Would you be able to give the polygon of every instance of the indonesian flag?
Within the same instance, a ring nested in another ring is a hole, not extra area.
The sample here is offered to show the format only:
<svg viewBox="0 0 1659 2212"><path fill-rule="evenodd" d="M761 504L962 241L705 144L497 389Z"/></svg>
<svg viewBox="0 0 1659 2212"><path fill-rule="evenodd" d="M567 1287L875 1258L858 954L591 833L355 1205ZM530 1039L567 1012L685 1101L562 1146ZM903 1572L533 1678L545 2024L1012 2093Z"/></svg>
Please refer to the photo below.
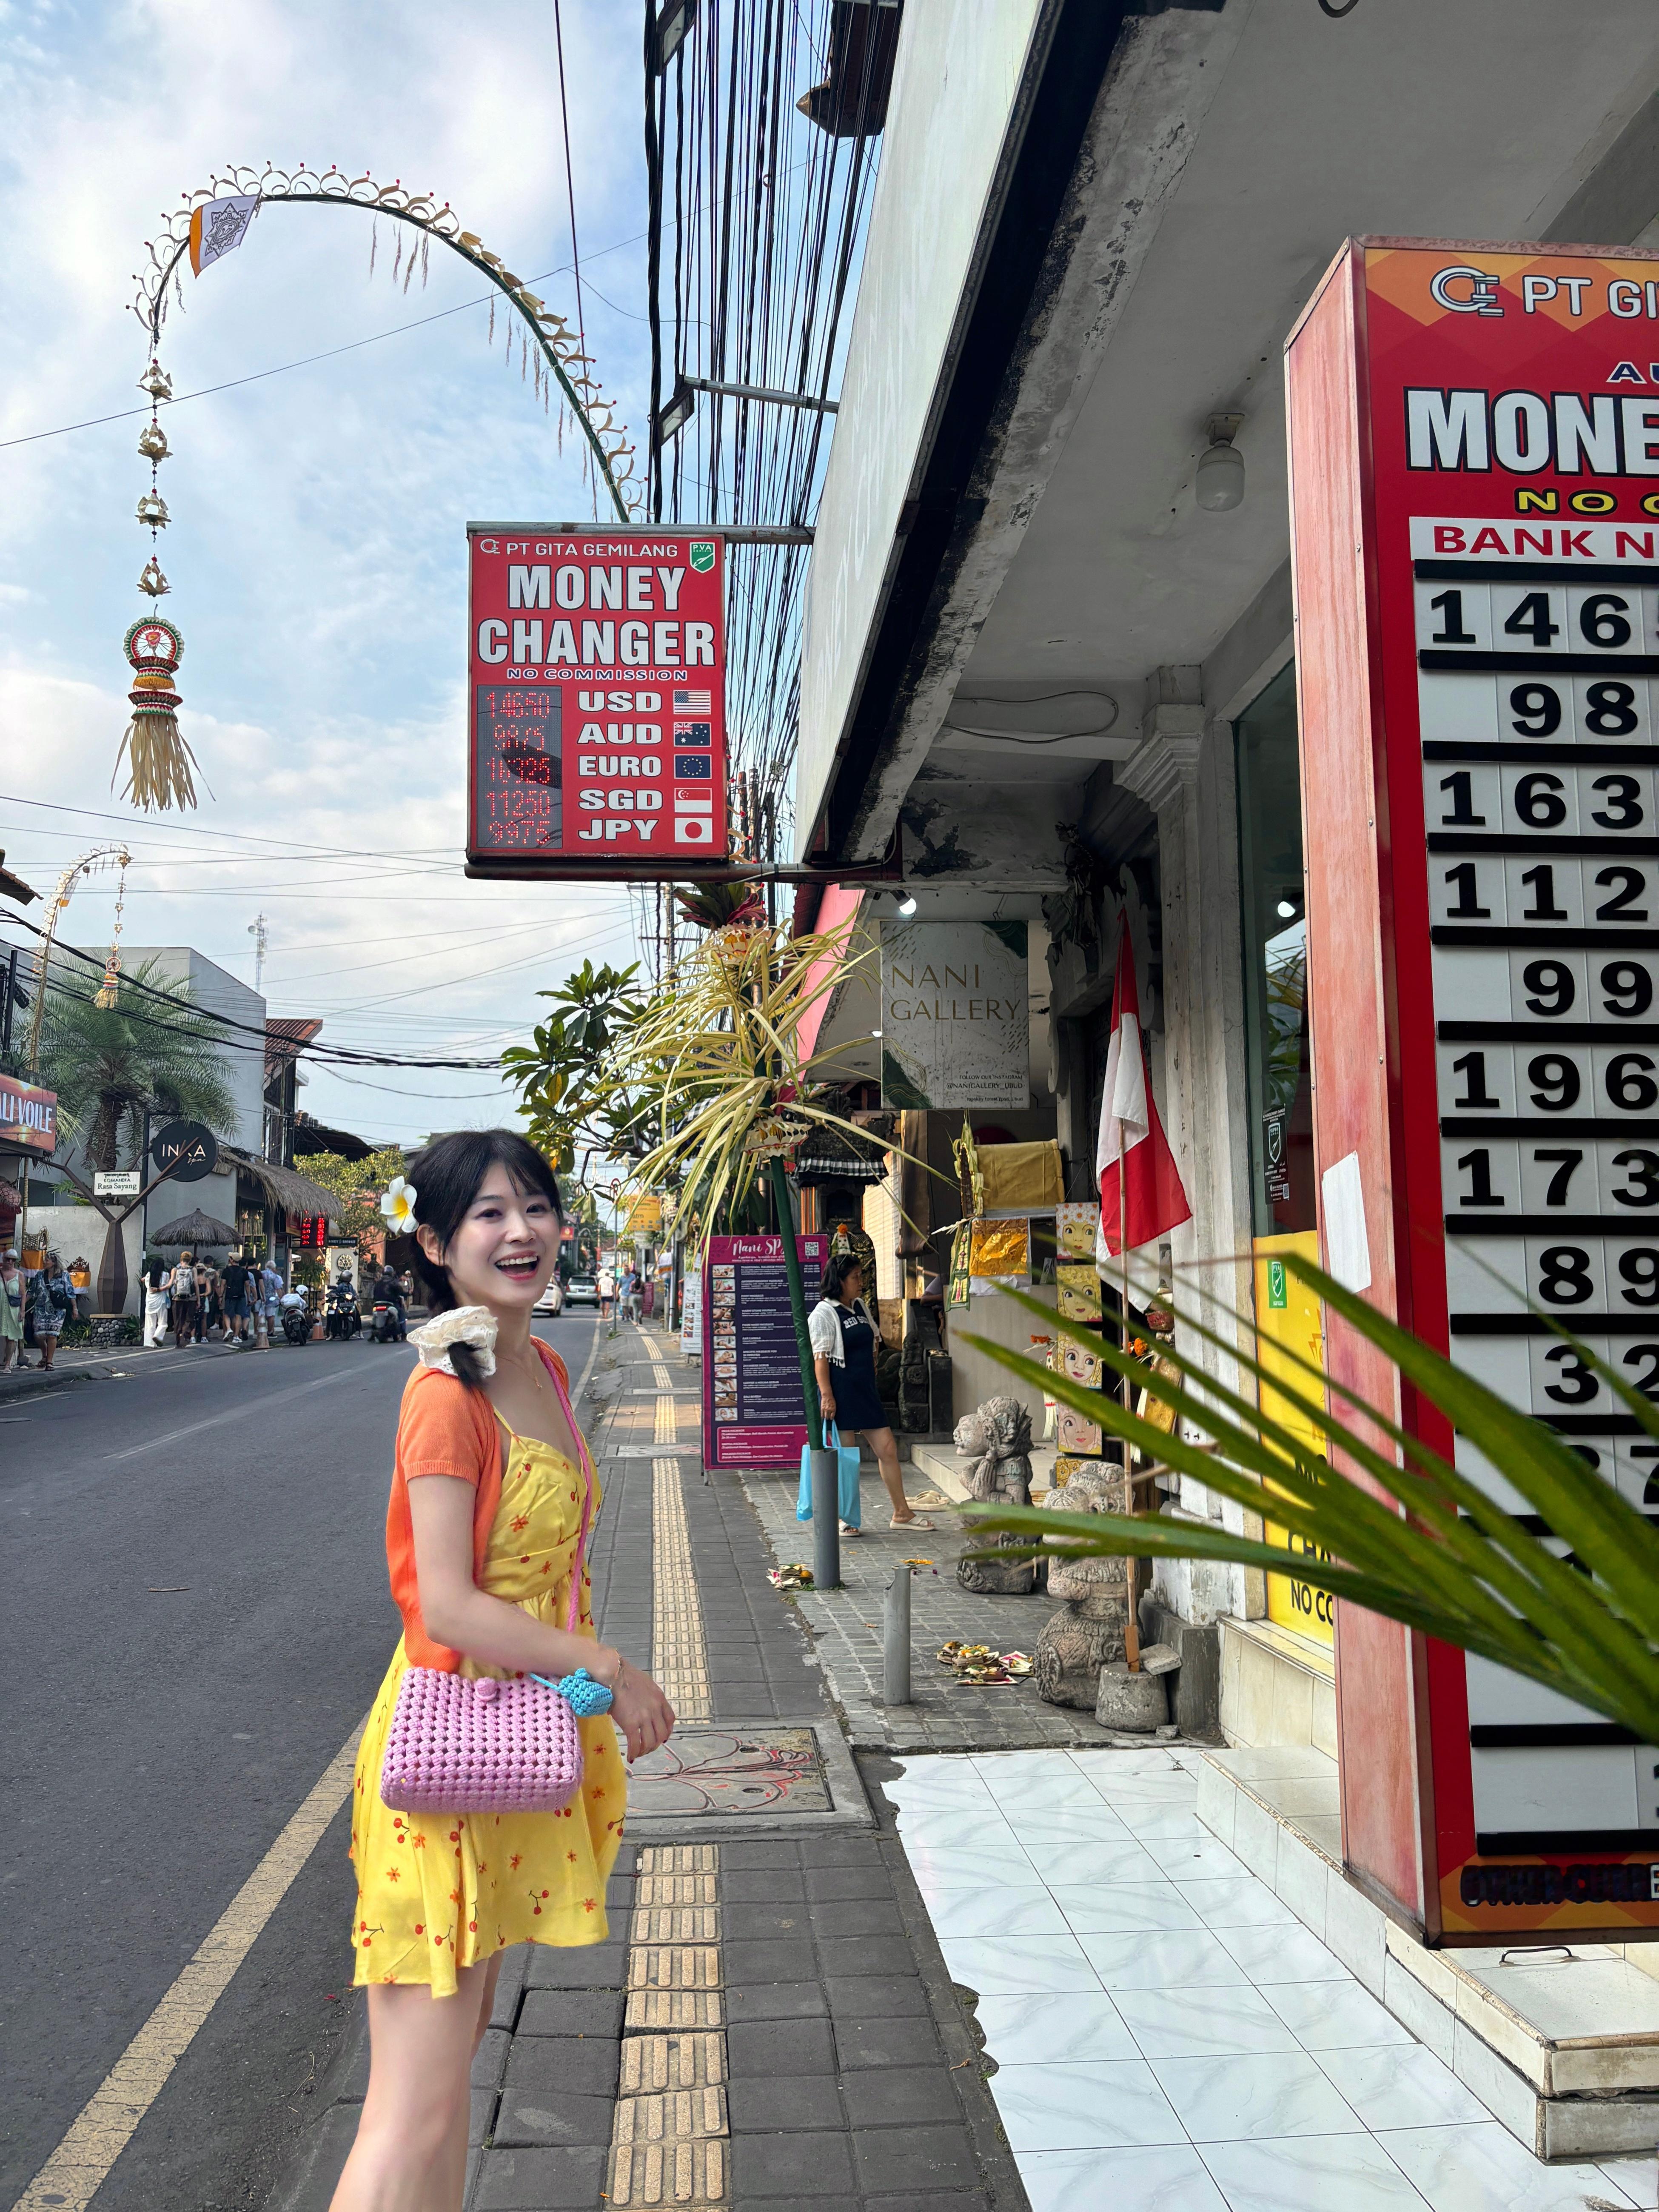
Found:
<svg viewBox="0 0 1659 2212"><path fill-rule="evenodd" d="M1101 1198L1100 1244L1110 1257L1148 1244L1191 1217L1191 1209L1158 1114L1147 1076L1145 1043L1139 1021L1133 945L1126 914L1121 935L1115 981L1112 1027L1107 1058L1096 1163Z"/></svg>

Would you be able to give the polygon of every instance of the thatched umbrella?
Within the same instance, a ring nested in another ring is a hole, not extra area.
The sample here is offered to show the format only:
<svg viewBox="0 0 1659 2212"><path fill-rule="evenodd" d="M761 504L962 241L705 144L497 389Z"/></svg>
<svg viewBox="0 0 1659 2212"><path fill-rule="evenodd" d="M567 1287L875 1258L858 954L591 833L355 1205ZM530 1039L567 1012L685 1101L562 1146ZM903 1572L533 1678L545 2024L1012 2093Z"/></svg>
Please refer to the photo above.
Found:
<svg viewBox="0 0 1659 2212"><path fill-rule="evenodd" d="M239 1242L239 1232L230 1225L212 1218L198 1208L152 1233L148 1241L155 1246L177 1247L194 1251L204 1247L229 1246Z"/></svg>

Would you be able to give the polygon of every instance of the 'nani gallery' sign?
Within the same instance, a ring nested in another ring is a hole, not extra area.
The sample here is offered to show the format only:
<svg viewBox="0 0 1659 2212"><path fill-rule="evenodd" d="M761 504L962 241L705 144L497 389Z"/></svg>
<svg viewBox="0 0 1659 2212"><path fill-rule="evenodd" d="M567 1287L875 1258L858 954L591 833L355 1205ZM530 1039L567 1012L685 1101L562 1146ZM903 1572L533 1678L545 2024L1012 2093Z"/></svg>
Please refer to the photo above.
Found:
<svg viewBox="0 0 1659 2212"><path fill-rule="evenodd" d="M883 924L881 934L883 1104L901 1109L1023 1109L1030 1106L1027 924L1019 921Z"/></svg>

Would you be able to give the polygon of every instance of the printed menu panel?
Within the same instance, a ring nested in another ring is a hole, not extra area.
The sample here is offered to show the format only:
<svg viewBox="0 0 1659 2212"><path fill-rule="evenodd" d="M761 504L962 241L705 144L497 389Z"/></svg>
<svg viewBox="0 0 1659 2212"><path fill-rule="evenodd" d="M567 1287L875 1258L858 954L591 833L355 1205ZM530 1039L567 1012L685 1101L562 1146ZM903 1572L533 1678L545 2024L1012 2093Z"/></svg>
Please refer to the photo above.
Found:
<svg viewBox="0 0 1659 2212"><path fill-rule="evenodd" d="M708 1240L702 1277L703 1435L705 1464L713 1467L795 1467L807 1438L800 1368L781 1237L751 1236ZM809 1310L817 1301L817 1283L828 1254L829 1237L820 1234L796 1238Z"/></svg>

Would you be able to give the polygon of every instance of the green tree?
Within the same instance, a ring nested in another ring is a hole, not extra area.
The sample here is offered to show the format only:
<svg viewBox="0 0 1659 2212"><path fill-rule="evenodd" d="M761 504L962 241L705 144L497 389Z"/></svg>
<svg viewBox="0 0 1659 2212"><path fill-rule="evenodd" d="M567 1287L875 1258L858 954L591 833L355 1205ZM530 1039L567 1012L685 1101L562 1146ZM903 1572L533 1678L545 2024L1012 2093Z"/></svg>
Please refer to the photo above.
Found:
<svg viewBox="0 0 1659 2212"><path fill-rule="evenodd" d="M502 1069L518 1090L529 1137L562 1173L574 1168L580 1146L611 1152L618 1143L626 1146L628 1131L635 1117L619 1069L623 1041L647 1004L635 987L638 963L620 970L588 961L556 989L538 994L552 1003L550 1017L534 1030L532 1045L510 1048L502 1055Z"/></svg>
<svg viewBox="0 0 1659 2212"><path fill-rule="evenodd" d="M115 1169L122 1148L137 1152L144 1110L202 1121L218 1134L228 1134L234 1122L235 1102L222 1055L229 1035L214 1017L202 1010L168 1002L188 998L190 990L152 958L122 980L113 1005L98 1006L91 982L57 983L49 990L42 1035L41 1061L47 1081L58 1093L62 1121L98 1171Z"/></svg>
<svg viewBox="0 0 1659 2212"><path fill-rule="evenodd" d="M356 1238L360 1258L370 1257L364 1241L379 1234L384 1226L378 1200L393 1177L405 1172L403 1150L393 1145L376 1151L356 1161L335 1153L310 1154L304 1157L301 1171L341 1200L340 1216L347 1231Z"/></svg>

